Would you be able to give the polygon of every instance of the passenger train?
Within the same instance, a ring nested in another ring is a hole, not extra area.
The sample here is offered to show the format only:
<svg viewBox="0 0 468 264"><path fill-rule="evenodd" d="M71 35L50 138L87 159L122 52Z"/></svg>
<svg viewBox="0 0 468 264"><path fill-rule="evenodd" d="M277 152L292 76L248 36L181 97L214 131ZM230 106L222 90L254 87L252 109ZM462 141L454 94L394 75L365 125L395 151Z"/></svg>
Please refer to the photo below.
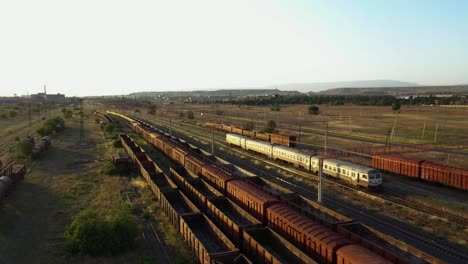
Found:
<svg viewBox="0 0 468 264"><path fill-rule="evenodd" d="M281 146L267 142L250 138L235 134L227 133L226 136L226 141L228 144L238 146L246 150L250 150L265 155L274 160L281 160L302 168L313 173L318 174L319 170L319 157L285 146ZM380 171L372 168L336 159L324 159L323 164L323 173L327 175L347 181L354 185L362 186L366 188L372 189L381 187L382 183L382 175Z"/></svg>

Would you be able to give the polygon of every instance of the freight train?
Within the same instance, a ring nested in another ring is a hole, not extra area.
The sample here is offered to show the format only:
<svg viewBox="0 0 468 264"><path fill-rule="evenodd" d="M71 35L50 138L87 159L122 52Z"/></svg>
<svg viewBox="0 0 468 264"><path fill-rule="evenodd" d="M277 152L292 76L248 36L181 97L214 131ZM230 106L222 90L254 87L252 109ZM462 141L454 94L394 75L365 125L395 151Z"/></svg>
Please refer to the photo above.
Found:
<svg viewBox="0 0 468 264"><path fill-rule="evenodd" d="M289 163L297 167L300 167L317 174L319 170L319 157L303 152L299 150L283 146L279 146L271 143L234 134L229 133L225 135L227 144L238 146L246 150L250 150L265 155L270 158L276 160L281 160ZM342 179L354 185L362 186L366 188L373 189L381 187L382 183L382 175L378 170L349 162L333 159L325 159L323 162L323 173L330 176Z"/></svg>
<svg viewBox="0 0 468 264"><path fill-rule="evenodd" d="M22 180L26 174L26 165L22 164L21 165L19 164L11 163L0 170L0 200L13 188L15 184L16 184Z"/></svg>
<svg viewBox="0 0 468 264"><path fill-rule="evenodd" d="M430 162L425 160L413 159L387 154L385 155L374 155L372 158L372 166L382 170L395 173L414 178L417 178L422 180L441 184L457 188L463 190L468 190L468 170L443 165Z"/></svg>
<svg viewBox="0 0 468 264"><path fill-rule="evenodd" d="M294 244L301 250L321 263L391 263L390 261L366 248L353 242L286 205L280 200L260 189L253 184L212 164L209 160L196 154L167 135L156 131L124 115L108 112L128 120L132 129L157 148L177 162L187 170L212 184L217 190L236 203L249 213Z"/></svg>
<svg viewBox="0 0 468 264"><path fill-rule="evenodd" d="M245 129L234 126L220 124L216 123L208 122L204 124L209 127L213 128L230 133L241 135L246 137L255 138L262 140L267 141L274 144L277 144L289 147L296 147L296 137L292 135L279 134L273 133L264 133L247 129Z"/></svg>

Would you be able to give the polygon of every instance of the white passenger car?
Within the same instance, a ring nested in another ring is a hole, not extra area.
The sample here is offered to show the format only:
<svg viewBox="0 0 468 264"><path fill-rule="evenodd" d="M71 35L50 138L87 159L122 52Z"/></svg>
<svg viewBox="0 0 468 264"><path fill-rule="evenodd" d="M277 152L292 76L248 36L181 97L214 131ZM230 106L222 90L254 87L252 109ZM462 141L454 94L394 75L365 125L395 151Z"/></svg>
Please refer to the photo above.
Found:
<svg viewBox="0 0 468 264"><path fill-rule="evenodd" d="M339 178L343 179L355 185L360 185L366 187L378 187L382 182L381 172L372 168L348 162L335 159L325 159L323 166L323 172L328 175Z"/></svg>

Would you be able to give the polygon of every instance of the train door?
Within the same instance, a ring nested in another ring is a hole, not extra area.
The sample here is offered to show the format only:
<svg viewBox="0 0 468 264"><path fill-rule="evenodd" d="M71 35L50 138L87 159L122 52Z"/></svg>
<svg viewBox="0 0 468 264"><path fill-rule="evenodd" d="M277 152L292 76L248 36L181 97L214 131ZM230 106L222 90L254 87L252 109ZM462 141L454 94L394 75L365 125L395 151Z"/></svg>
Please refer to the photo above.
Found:
<svg viewBox="0 0 468 264"><path fill-rule="evenodd" d="M359 183L360 174L358 173L354 173L354 172L350 175L352 175L351 180L352 178L352 183L357 184Z"/></svg>
<svg viewBox="0 0 468 264"><path fill-rule="evenodd" d="M240 146L242 149L246 149L246 142L245 138L240 138Z"/></svg>

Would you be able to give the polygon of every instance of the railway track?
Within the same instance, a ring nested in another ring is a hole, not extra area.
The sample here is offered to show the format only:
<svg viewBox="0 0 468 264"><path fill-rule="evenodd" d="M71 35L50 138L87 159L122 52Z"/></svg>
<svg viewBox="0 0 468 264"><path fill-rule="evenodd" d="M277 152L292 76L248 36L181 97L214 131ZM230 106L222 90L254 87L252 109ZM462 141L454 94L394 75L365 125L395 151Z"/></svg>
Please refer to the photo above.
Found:
<svg viewBox="0 0 468 264"><path fill-rule="evenodd" d="M354 187L342 183L335 179L323 178L322 182L338 186L344 189L355 191L357 190L364 193L368 196L380 199L383 202L398 205L431 216L435 216L463 226L468 226L468 219L462 216L443 210L403 199L395 195L392 195L387 192L383 194L376 193L361 189L357 189ZM234 149L234 151L242 155L250 156L250 157L263 162L269 165L277 167L295 174L298 174L309 179L319 182L319 176L308 172L279 165L279 164L260 155ZM217 140L217 143L227 148L232 148L223 141ZM204 139L210 141L211 139L204 134ZM188 132L193 133L193 131L188 131L187 129L186 133Z"/></svg>
<svg viewBox="0 0 468 264"><path fill-rule="evenodd" d="M324 202L329 205L346 210L348 214L356 219L365 220L362 222L371 223L379 227L379 229L392 234L400 239L412 244L421 250L451 263L468 263L468 255L465 249L456 246L448 245L441 241L429 235L421 233L421 231L395 218L388 218L378 217L373 214L365 212L359 209L344 205L343 201L325 196ZM276 180L279 183L288 186L298 193L310 197L315 197L316 193L293 182L288 179L274 175L259 169L255 166L232 155L224 153L216 153L216 155L233 163L248 169L256 174ZM186 136L175 131L173 126L172 133L177 136L193 143L191 139ZM209 142L208 135L197 135L199 138ZM208 147L195 143L199 147L208 151ZM299 172L288 169L290 171L297 174ZM159 128L165 130L165 127L157 126ZM343 184L343 188L351 188ZM189 132L193 134L194 131ZM246 153L241 154L246 155Z"/></svg>
<svg viewBox="0 0 468 264"><path fill-rule="evenodd" d="M151 221L152 220L146 219L141 229L141 234L144 239L146 248L151 254L153 258L158 260L158 263L171 263L169 256L166 250L166 246L158 233L158 232ZM128 180L125 180L127 187L121 193L122 199L135 206L135 210L139 213L144 213L144 209L139 199L138 193Z"/></svg>

